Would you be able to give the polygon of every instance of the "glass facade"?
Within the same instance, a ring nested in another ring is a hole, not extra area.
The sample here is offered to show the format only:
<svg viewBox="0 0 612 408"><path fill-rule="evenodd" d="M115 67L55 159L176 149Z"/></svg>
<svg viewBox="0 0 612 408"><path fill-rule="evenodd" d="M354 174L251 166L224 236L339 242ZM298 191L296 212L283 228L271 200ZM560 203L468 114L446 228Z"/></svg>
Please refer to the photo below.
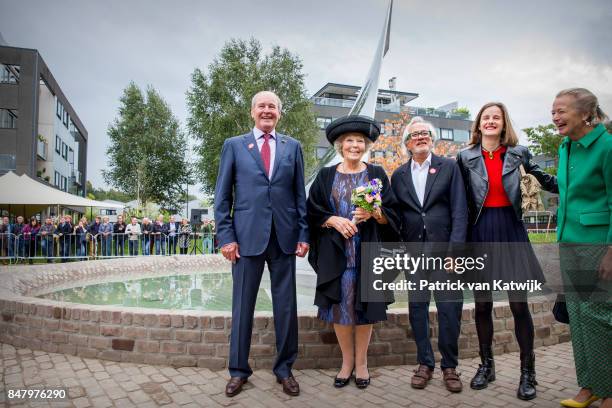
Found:
<svg viewBox="0 0 612 408"><path fill-rule="evenodd" d="M19 81L19 69L20 67L16 65L12 65L0 64L0 83L17 84Z"/></svg>
<svg viewBox="0 0 612 408"><path fill-rule="evenodd" d="M0 154L0 171L4 171L15 170L16 168L16 156L11 154Z"/></svg>
<svg viewBox="0 0 612 408"><path fill-rule="evenodd" d="M18 111L9 109L0 109L0 128L4 128L13 129L17 127Z"/></svg>

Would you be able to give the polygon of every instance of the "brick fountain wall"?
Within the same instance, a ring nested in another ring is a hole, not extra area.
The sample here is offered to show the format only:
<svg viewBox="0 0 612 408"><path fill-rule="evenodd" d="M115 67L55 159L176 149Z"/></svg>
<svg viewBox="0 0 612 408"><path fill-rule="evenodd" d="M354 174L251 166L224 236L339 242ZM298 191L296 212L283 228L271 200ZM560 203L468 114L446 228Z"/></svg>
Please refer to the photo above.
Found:
<svg viewBox="0 0 612 408"><path fill-rule="evenodd" d="M188 257L149 257L34 266L4 266L0 271L0 342L20 347L108 360L176 366L196 366L223 370L227 365L231 316L228 312L185 311L85 305L52 301L32 297L64 288L109 281L168 275L170 271L184 271L229 270L228 264L217 255ZM375 325L369 352L369 366L412 364L416 363L416 345L412 339L407 313L404 309L390 309L387 321ZM340 366L341 356L335 335L331 326L318 320L313 312L299 312L299 353L295 368L330 368ZM570 341L568 326L556 322L551 313L553 300L541 298L531 300L530 305L535 327L536 347ZM275 342L273 318L270 313L258 312L255 317L250 357L253 368L271 368L275 358ZM514 323L509 306L497 302L494 306L495 354L519 350L513 332ZM461 358L476 356L479 352L472 304L465 304L462 316L462 324L459 345ZM430 317L433 348L437 349L437 313L432 307Z"/></svg>

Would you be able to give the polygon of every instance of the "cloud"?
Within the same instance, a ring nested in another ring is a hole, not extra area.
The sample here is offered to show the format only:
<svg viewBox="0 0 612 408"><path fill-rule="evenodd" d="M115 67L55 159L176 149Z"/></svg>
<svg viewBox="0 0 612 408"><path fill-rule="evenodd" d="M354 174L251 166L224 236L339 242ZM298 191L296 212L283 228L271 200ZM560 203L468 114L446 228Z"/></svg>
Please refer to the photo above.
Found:
<svg viewBox="0 0 612 408"><path fill-rule="evenodd" d="M88 178L97 186L104 186L100 170L106 166L107 126L115 118L122 90L132 79L140 86L153 85L168 102L183 125L187 117L185 97L194 67L206 68L228 39L256 37L267 50L274 45L285 47L302 57L308 91L312 93L328 82L361 85L366 76L381 28L387 2L380 0L343 0L327 1L269 0L262 2L231 0L221 2L144 0L91 2L64 0L45 2L24 0L3 3L0 25L4 39L11 45L38 49L89 131ZM398 89L421 94L414 104L425 106L437 106L456 100L475 113L488 100L500 100L506 103L518 128L548 123L550 106L557 91L570 86L584 86L596 92L605 111L612 112L612 29L612 4L607 0L574 1L570 0L517 0L512 2L395 0L390 49L381 73L381 87L386 87L388 77L397 76Z"/></svg>

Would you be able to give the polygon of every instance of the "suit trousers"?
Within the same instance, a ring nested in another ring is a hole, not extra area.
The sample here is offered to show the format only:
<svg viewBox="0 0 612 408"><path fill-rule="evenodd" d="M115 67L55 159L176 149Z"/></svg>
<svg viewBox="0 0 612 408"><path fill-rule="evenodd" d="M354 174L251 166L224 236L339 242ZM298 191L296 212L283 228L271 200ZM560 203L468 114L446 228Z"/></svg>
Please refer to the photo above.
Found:
<svg viewBox="0 0 612 408"><path fill-rule="evenodd" d="M229 370L231 376L245 378L253 374L248 362L253 324L254 310L265 263L270 273L271 289L276 340L277 357L273 369L276 376L281 379L291 376L291 368L297 357L298 349L298 328L296 299L295 254L285 254L280 248L273 224L272 231L266 250L262 254L255 256L241 256L232 267L233 284L232 303L232 327L230 339Z"/></svg>
<svg viewBox="0 0 612 408"><path fill-rule="evenodd" d="M429 309L431 294L429 289L419 289L419 280L424 279L431 283L436 282L457 281L459 275L452 273L448 273L444 270L436 270L432 271L419 271L415 274L407 276L407 280L416 282L417 289L409 292L409 319L417 347L417 362L433 369L435 365L434 355L429 336ZM463 294L461 290L439 290L433 291L438 317L438 348L441 354L441 368L456 368L458 361L458 341L460 330L463 302ZM422 237L426 237L425 230Z"/></svg>

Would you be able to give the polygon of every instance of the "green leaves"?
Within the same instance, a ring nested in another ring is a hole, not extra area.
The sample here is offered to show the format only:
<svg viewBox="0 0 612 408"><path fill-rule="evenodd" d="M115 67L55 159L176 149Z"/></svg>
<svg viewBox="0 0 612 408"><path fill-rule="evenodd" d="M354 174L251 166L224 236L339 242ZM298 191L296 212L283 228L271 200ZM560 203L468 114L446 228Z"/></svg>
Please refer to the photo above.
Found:
<svg viewBox="0 0 612 408"><path fill-rule="evenodd" d="M554 124L549 124L547 125L540 125L536 127L522 129L524 130L530 143L530 149L534 155L544 155L549 157L555 161L555 166L545 168L545 171L551 174L555 175L557 171L558 153L559 147L564 138L563 136L557 133Z"/></svg>
<svg viewBox="0 0 612 408"><path fill-rule="evenodd" d="M196 151L199 157L196 167L196 171L207 193L213 193L217 176L221 148L226 138L249 132L253 125L250 114L252 96L263 90L271 90L279 96L283 105L281 118L276 130L300 140L304 151L307 170L313 167L315 159L314 148L318 130L310 103L306 95L301 60L287 50L275 46L268 55L263 55L261 44L252 37L249 41L234 39L227 42L219 54L209 66L206 72L196 68L192 75L192 84L187 93L187 104L190 114L186 124L190 133L196 140Z"/></svg>
<svg viewBox="0 0 612 408"><path fill-rule="evenodd" d="M154 88L149 86L144 94L132 81L126 88L121 98L118 116L108 130L110 145L106 151L108 158L108 168L102 172L106 182L127 195L137 197L143 205L151 201L155 202L165 209L177 209L189 175L190 167L186 159L187 140L171 110L168 105Z"/></svg>

